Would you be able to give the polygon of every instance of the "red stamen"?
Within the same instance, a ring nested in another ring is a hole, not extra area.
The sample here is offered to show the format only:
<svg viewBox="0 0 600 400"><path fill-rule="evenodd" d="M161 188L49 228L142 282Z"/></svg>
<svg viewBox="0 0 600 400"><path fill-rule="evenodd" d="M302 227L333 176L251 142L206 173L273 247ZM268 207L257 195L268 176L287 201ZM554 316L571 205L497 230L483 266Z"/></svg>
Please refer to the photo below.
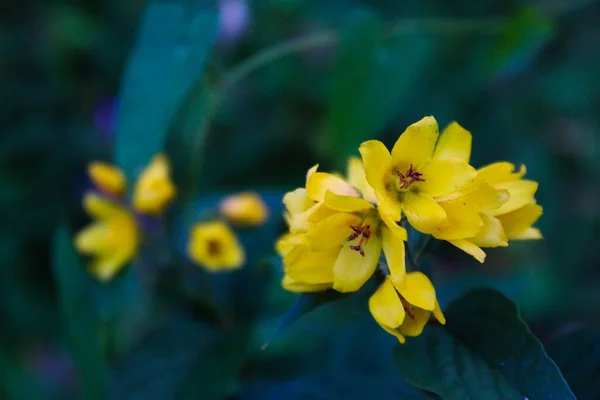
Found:
<svg viewBox="0 0 600 400"><path fill-rule="evenodd" d="M359 252L364 258L365 254L363 247L371 236L371 232L370 225L363 226L359 227L351 225L350 227L354 232L349 236L347 240L350 241L357 240L360 236L360 240L358 244L349 246L350 249Z"/></svg>
<svg viewBox="0 0 600 400"><path fill-rule="evenodd" d="M400 179L400 184L399 189L405 189L411 186L415 182L422 181L426 181L422 177L423 174L414 170L412 164L410 164L408 169L404 175L400 170L396 168L396 172Z"/></svg>

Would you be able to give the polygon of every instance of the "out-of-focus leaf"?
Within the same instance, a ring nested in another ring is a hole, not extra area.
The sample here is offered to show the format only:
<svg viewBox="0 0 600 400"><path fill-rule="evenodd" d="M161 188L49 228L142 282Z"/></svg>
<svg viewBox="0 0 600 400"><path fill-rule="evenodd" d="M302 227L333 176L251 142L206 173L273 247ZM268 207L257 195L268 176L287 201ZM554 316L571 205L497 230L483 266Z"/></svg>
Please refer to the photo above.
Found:
<svg viewBox="0 0 600 400"><path fill-rule="evenodd" d="M207 345L206 350L191 368L179 393L178 399L189 400L201 399L206 400L220 400L231 394L239 385L239 376L248 355L248 347L251 331L246 327L239 326L225 332L221 332Z"/></svg>
<svg viewBox="0 0 600 400"><path fill-rule="evenodd" d="M340 299L347 295L333 290L328 290L323 292L309 293L300 294L294 303L286 313L280 320L276 328L264 343L263 342L262 349L266 348L273 339L282 331L303 315L323 305Z"/></svg>
<svg viewBox="0 0 600 400"><path fill-rule="evenodd" d="M175 123L169 134L166 148L171 162L173 180L179 194L184 197L194 195L201 177L199 173L202 166L203 158L204 143L211 120L221 97L221 88L216 86L211 80L209 76L203 76L190 91L182 107L177 115Z"/></svg>
<svg viewBox="0 0 600 400"><path fill-rule="evenodd" d="M99 334L101 326L98 316L93 292L90 290L92 286L91 279L87 274L72 244L70 234L66 226L62 226L56 233L54 244L54 273L59 293L59 299L63 322L70 349L76 364L82 388L83 399L106 399L108 380L107 366L104 357Z"/></svg>
<svg viewBox="0 0 600 400"><path fill-rule="evenodd" d="M333 71L333 86L328 106L329 112L326 120L324 143L326 154L336 160L338 167L343 167L347 157L357 153L357 149L361 142L373 138L395 118L401 104L409 106L413 98L421 93L420 78L424 66L431 56L432 41L422 37L410 37L400 36L390 40L382 41L383 30L378 20L366 12L362 12L343 30L340 48Z"/></svg>
<svg viewBox="0 0 600 400"><path fill-rule="evenodd" d="M326 153L332 156L340 163L349 155L355 153L357 146L371 134L372 118L364 109L367 102L374 99L366 99L366 93L373 78L377 71L377 60L381 30L381 25L379 21L374 15L365 12L357 15L342 31L340 48L334 65L332 91L329 101L329 113L326 121L324 141L323 145L326 146Z"/></svg>
<svg viewBox="0 0 600 400"><path fill-rule="evenodd" d="M546 347L548 353L558 365L563 373L566 380L579 400L595 400L600 398L600 329L587 329L579 330L569 334L563 335L551 341Z"/></svg>
<svg viewBox="0 0 600 400"><path fill-rule="evenodd" d="M218 17L215 7L202 6L202 2L182 0L178 1L155 1L149 4L144 15L137 43L130 57L122 88L116 130L115 153L116 163L122 167L131 182L134 178L155 154L163 149L169 127L193 85L201 76L205 62L216 38Z"/></svg>
<svg viewBox="0 0 600 400"><path fill-rule="evenodd" d="M214 336L214 332L210 327L187 319L174 316L141 340L122 364L116 367L111 381L111 398L129 400L154 398L159 399L172 399L176 396L192 367L198 360L202 359L202 354Z"/></svg>
<svg viewBox="0 0 600 400"><path fill-rule="evenodd" d="M457 400L477 398L494 399L521 399L537 400L576 399L554 362L548 357L539 341L534 337L520 317L516 305L499 292L487 289L472 290L450 305L446 312L447 326L428 326L420 337L408 339L406 345L397 345L395 352L396 364L411 383L436 393L446 399Z"/></svg>
<svg viewBox="0 0 600 400"><path fill-rule="evenodd" d="M549 42L556 30L555 21L538 11L532 8L523 8L508 23L498 40L495 50L492 54L490 61L492 72L504 74L515 74L526 68L539 53L543 46Z"/></svg>

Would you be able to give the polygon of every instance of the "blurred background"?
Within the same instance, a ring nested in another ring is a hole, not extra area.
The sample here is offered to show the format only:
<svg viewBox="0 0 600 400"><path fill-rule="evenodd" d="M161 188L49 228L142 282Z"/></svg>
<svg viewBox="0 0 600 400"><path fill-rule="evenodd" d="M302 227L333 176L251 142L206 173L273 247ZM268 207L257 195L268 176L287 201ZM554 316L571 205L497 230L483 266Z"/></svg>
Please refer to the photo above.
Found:
<svg viewBox="0 0 600 400"><path fill-rule="evenodd" d="M199 191L208 194L253 189L265 192L273 208L272 237L282 232L280 194L303 184L305 171L318 161L322 169L343 171L346 159L364 139L378 138L391 146L405 127L426 115L434 115L442 127L455 119L474 134L472 164L477 167L500 160L527 164L527 177L540 183L537 197L545 212L538 224L546 238L542 241L511 244L509 249L490 250L484 267L444 243L430 259L441 303L445 304L468 288L483 285L497 287L518 302L524 317L543 342L550 344L565 333L597 324L600 313L600 258L597 248L600 214L600 2L591 0L509 1L488 0L474 3L373 1L223 0L206 6L219 12L218 38L202 79L223 95L207 129ZM42 2L5 2L0 7L0 124L0 399L52 399L81 398L81 378L65 344L60 295L52 260L52 237L66 214L76 227L88 222L78 202L88 184L84 166L93 159L110 160L119 90L127 58L135 40L145 1L50 0ZM262 356L248 357L235 374L236 386L219 398L296 398L289 394L299 390L308 398L324 398L342 387L339 376L331 378L322 367L361 363L360 372L387 371L388 363L374 358L372 348L356 346L368 330L390 349L394 343L366 317L342 310L323 309L301 319ZM173 331L194 342L186 324L152 337L164 350L120 358L111 376L112 398L180 398L153 387L174 368L181 376L183 362L167 359ZM295 298L281 290L277 276L265 288L269 296L248 326L259 341ZM272 50L252 65L244 61L267 48ZM377 378L362 380L369 390L379 387ZM180 384L166 379L160 386L172 389ZM153 363L154 372L140 371L140 365ZM388 385L382 395L402 392ZM223 360L217 346L211 360ZM226 341L235 348L237 335ZM264 254L273 254L268 242ZM146 329L133 336L146 337Z"/></svg>

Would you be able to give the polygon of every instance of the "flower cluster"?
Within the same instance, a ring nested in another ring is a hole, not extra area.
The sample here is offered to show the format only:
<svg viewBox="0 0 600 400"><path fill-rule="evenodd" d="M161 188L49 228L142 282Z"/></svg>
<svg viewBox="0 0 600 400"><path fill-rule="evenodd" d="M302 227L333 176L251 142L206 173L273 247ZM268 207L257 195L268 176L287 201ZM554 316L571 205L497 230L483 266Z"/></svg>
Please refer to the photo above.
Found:
<svg viewBox="0 0 600 400"><path fill-rule="evenodd" d="M90 273L101 281L109 281L137 254L141 235L137 215L159 216L175 197L176 191L170 177L170 168L166 156L160 154L153 159L137 180L134 187L131 204L124 198L126 190L126 179L121 170L109 164L98 162L91 163L88 168L88 173L97 190L87 192L84 196L83 203L84 208L95 221L77 234L75 238L75 245L78 251L94 258L89 267Z"/></svg>
<svg viewBox="0 0 600 400"><path fill-rule="evenodd" d="M332 289L342 292L358 291L375 272L383 277L381 285L370 299L369 306L374 319L387 331L403 342L405 336L418 336L432 315L442 324L446 322L438 304L434 287L426 275L418 271L407 271L405 261L407 233L402 224L406 222L417 231L448 242L483 262L486 255L482 248L508 245L509 240L538 239L542 235L533 225L542 214L542 209L535 201L536 182L523 179L525 166L515 173L515 166L507 162L495 163L477 170L470 165L471 134L454 121L439 135L437 121L432 117L426 117L405 129L390 152L381 142L373 140L365 142L358 148L363 160L351 158L348 165L347 177L317 171L317 165L308 171L305 186L285 194L284 201L289 232L279 239L276 246L285 266L285 275L282 282L283 287L294 292L312 292Z"/></svg>
<svg viewBox="0 0 600 400"><path fill-rule="evenodd" d="M245 192L226 197L219 203L219 213L222 218L197 223L192 226L189 239L187 252L190 258L196 263L211 271L232 270L240 268L245 263L245 252L235 233L224 219L239 226L250 227L262 225L268 218L268 208L259 195L252 192Z"/></svg>

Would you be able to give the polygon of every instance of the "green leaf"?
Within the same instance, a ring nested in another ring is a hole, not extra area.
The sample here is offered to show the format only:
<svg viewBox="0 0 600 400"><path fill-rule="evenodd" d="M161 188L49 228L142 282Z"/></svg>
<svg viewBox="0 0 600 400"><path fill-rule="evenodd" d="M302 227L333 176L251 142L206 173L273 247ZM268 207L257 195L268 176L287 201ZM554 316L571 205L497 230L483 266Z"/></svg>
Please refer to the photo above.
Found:
<svg viewBox="0 0 600 400"><path fill-rule="evenodd" d="M549 354L561 369L565 378L573 390L578 400L595 400L600 398L600 332L598 329L588 328L560 336L549 342L546 347Z"/></svg>
<svg viewBox="0 0 600 400"><path fill-rule="evenodd" d="M107 366L104 358L100 335L101 326L98 316L97 307L91 287L93 283L81 263L78 255L73 247L70 234L66 226L62 226L56 234L54 244L54 263L53 267L58 289L60 307L67 338L71 353L75 361L83 393L83 399L106 399L108 379Z"/></svg>
<svg viewBox="0 0 600 400"><path fill-rule="evenodd" d="M555 22L547 16L532 8L523 8L508 23L498 40L495 50L492 54L490 64L494 72L507 73L515 73L527 66L540 51L550 40L556 30Z"/></svg>
<svg viewBox="0 0 600 400"><path fill-rule="evenodd" d="M202 358L203 353L215 336L214 330L205 324L195 322L190 319L178 316L169 318L161 325L146 335L128 355L126 359L120 365L116 366L112 381L110 398L119 399L146 399L150 398L169 399L176 398L176 394L181 388L193 365Z"/></svg>
<svg viewBox="0 0 600 400"><path fill-rule="evenodd" d="M137 42L129 60L120 96L119 116L116 127L115 154L116 163L122 167L130 182L134 180L136 176L155 154L161 151L165 144L167 132L190 90L202 74L205 63L216 37L218 17L215 7L204 7L197 1L155 1L149 4L144 15Z"/></svg>
<svg viewBox="0 0 600 400"><path fill-rule="evenodd" d="M447 327L428 326L420 337L408 339L406 345L397 345L395 352L396 363L408 380L415 385L434 392L446 399L454 400L471 399L521 399L526 398L530 400L576 399L554 362L548 357L539 341L534 337L520 317L516 305L501 293L488 289L478 289L470 292L450 305L446 311Z"/></svg>
<svg viewBox="0 0 600 400"><path fill-rule="evenodd" d="M424 68L431 59L433 43L429 38L400 36L386 41L382 40L383 30L381 24L377 18L370 14L363 12L353 19L342 33L340 48L334 65L332 91L328 101L329 113L326 118L323 145L328 155L336 161L339 168L344 167L347 157L357 154L357 148L363 141L373 138L393 120L402 104L411 107L410 102L422 92L420 79Z"/></svg>
<svg viewBox="0 0 600 400"><path fill-rule="evenodd" d="M285 314L279 321L275 329L263 344L261 349L265 349L276 336L287 327L293 323L303 315L319 307L347 296L347 294L341 293L334 290L328 290L323 292L309 293L300 294L296 300Z"/></svg>
<svg viewBox="0 0 600 400"><path fill-rule="evenodd" d="M381 30L381 25L379 21L374 15L367 13L361 13L352 20L342 31L339 51L333 69L333 86L328 106L329 112L325 125L324 145L329 153L340 163L344 161L347 156L355 153L359 144L369 136L371 127L374 123L371 118L363 109L367 101L373 99L366 99L366 94L373 78L377 71L377 56Z"/></svg>

